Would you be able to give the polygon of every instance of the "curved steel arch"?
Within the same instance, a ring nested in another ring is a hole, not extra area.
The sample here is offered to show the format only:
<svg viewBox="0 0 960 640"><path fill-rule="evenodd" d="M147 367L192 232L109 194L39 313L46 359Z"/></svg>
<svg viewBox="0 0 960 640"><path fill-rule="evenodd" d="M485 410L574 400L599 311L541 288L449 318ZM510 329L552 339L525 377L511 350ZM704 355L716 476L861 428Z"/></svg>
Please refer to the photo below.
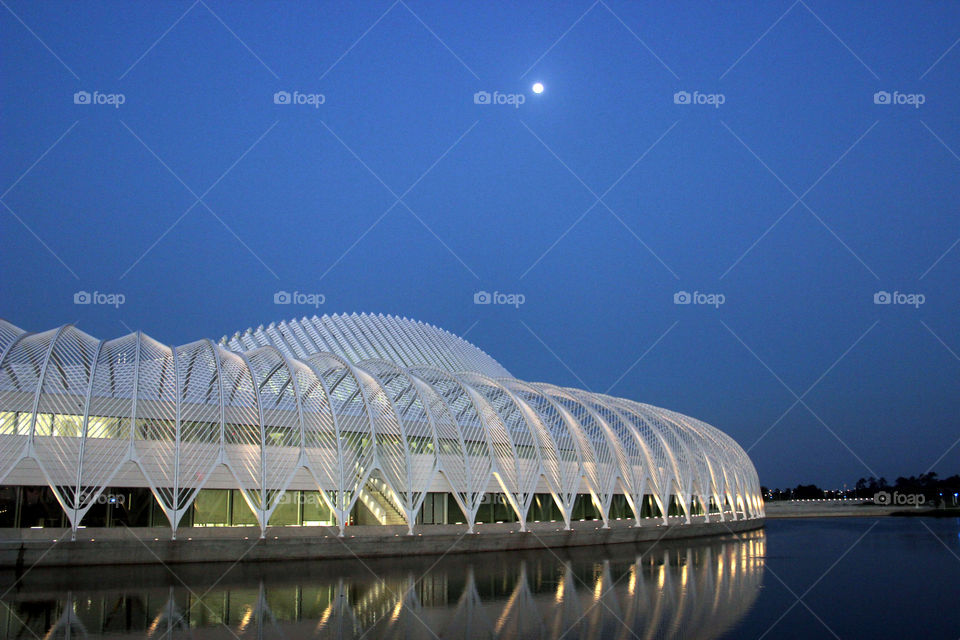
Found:
<svg viewBox="0 0 960 640"><path fill-rule="evenodd" d="M515 489L511 494L522 532L526 530L526 518L540 478L545 478L556 499L562 488L554 483L554 478L545 471L544 456L548 456L555 462L557 455L556 447L541 420L532 409L499 381L494 380L475 372L462 372L456 376L470 389L484 399L499 418L499 423L491 421L491 429L501 425L513 451L512 457L515 482ZM565 521L569 527L569 507L565 501L558 500L564 513Z"/></svg>
<svg viewBox="0 0 960 640"><path fill-rule="evenodd" d="M745 452L728 435L692 417L621 398L513 379L482 351L442 330L404 319L356 314L280 323L216 344L206 339L178 347L167 347L138 332L110 341L98 340L69 325L33 335L0 319L0 480L7 478L22 460L33 458L76 531L93 502L123 468L138 470L171 524L172 534L218 467L225 469L215 487L229 481L240 491L263 533L299 469L306 469L343 532L350 513L370 482L380 482L412 532L425 497L442 474L471 531L485 494L500 488L524 529L533 495L547 487L569 528L573 505L586 488L605 526L609 520L613 495L624 495L639 525L645 498L651 495L667 525L671 500L678 502L685 523L699 514L705 521L764 517L757 473ZM321 350L333 344L338 352Z"/></svg>
<svg viewBox="0 0 960 640"><path fill-rule="evenodd" d="M502 470L500 466L500 452L510 444L508 440L500 437L501 429L495 425L491 435L491 425L483 418L486 405L477 400L477 394L454 375L439 368L415 367L407 370L416 378L422 380L434 390L445 405L454 419L459 438L462 443L466 470L461 506L468 521L468 531L472 533L477 513L491 481L496 480L507 496L515 493L516 483L508 470ZM516 507L511 502L511 509Z"/></svg>
<svg viewBox="0 0 960 640"><path fill-rule="evenodd" d="M552 454L544 464L544 471L551 473L548 477L559 493L554 495L566 524L569 529L573 509L582 480L586 479L591 494L599 507L604 525L608 525L607 502L602 496L606 493L596 474L597 458L596 452L584 433L583 426L570 411L538 386L511 379L503 381L513 392L537 412L549 438L545 443L545 448L553 447Z"/></svg>

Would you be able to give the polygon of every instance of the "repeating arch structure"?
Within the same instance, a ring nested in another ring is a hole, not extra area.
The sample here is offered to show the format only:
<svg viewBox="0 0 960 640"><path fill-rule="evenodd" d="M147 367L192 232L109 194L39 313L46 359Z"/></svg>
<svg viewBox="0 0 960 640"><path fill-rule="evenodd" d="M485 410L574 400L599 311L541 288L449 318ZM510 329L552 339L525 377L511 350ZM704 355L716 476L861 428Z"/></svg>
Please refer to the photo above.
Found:
<svg viewBox="0 0 960 640"><path fill-rule="evenodd" d="M486 495L502 494L524 528L536 494L549 494L569 528L575 501L587 496L607 526L614 497L622 494L637 521L653 513L667 525L704 521L760 518L764 515L757 474L745 452L727 435L695 418L621 398L515 379L495 360L466 341L429 325L389 316L344 315L290 321L233 335L216 343L206 340L170 348L139 332L108 341L99 340L69 325L41 333L28 333L0 319L0 484L48 484L75 530L105 489L123 478L123 486L148 486L171 525L173 536L202 488L237 488L263 531L286 491L308 479L334 515L342 533L352 509L370 491L376 491L407 524L411 533L428 492L450 493L471 529Z"/></svg>

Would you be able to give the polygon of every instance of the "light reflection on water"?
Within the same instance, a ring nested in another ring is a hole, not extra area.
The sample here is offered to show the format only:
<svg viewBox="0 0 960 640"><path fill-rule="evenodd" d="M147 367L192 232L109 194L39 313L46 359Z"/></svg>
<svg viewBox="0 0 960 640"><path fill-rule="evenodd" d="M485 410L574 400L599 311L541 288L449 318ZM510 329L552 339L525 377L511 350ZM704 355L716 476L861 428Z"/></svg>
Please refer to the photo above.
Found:
<svg viewBox="0 0 960 640"><path fill-rule="evenodd" d="M0 610L0 636L11 638L234 638L270 637L353 638L634 638L710 638L720 636L741 620L756 600L764 570L766 540L763 531L722 539L554 551L484 554L361 561L238 565L221 578L227 567L215 565L174 566L175 576L161 567L60 571L35 569L18 588L5 596Z"/></svg>

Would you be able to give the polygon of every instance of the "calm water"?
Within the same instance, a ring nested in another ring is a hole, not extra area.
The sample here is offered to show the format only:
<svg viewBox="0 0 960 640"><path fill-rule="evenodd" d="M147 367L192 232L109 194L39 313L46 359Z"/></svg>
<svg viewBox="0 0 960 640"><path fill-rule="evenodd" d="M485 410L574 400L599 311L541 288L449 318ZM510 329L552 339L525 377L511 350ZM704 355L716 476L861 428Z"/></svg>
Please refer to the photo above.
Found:
<svg viewBox="0 0 960 640"><path fill-rule="evenodd" d="M1 598L0 637L9 638L427 638L830 638L959 638L960 630L960 520L862 519L772 520L763 532L695 542L598 548L565 552L510 553L369 561L191 567L81 570L33 570ZM1 574L2 590L14 582L13 574Z"/></svg>

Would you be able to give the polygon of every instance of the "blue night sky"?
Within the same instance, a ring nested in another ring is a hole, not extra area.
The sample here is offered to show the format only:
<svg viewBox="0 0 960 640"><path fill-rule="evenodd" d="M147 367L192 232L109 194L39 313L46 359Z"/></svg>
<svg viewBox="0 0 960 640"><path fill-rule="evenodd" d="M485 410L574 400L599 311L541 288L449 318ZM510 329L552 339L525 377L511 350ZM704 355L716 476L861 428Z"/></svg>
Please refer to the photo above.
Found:
<svg viewBox="0 0 960 640"><path fill-rule="evenodd" d="M960 5L941 3L824 2L692 3L438 3L404 0L345 5L206 1L144 4L4 1L0 13L0 184L0 315L32 332L72 322L94 336L110 339L137 329L171 345L313 313L380 312L412 317L467 336L520 378L605 391L700 417L729 433L748 450L766 486L851 483L860 477L960 472L960 289L960 118ZM77 291L123 294L123 306L73 304ZM523 294L523 306L473 304L477 291ZM323 294L324 305L275 305L277 291ZM723 305L673 303L681 291L722 295ZM302 99L322 93L324 104L274 104L277 91ZM74 104L76 92L124 104ZM877 291L923 296L899 296L888 305L873 303ZM484 103L482 91L514 104Z"/></svg>

